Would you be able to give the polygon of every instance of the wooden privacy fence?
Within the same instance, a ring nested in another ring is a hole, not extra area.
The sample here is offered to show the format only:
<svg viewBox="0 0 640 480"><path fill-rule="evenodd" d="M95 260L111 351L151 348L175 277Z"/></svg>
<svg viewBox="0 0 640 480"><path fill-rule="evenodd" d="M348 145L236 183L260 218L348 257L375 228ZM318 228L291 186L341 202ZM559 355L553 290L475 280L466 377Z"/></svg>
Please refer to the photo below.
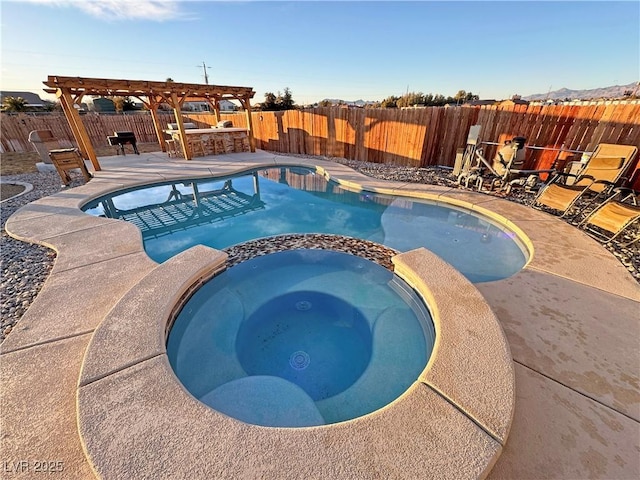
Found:
<svg viewBox="0 0 640 480"><path fill-rule="evenodd" d="M457 149L464 148L470 125L481 124L480 139L486 142L501 142L516 136L527 137L527 145L559 150L564 144L565 149L585 151L593 151L598 143L616 143L640 146L640 104L621 104L580 106L570 105L533 106L434 107L414 109L347 109L327 107L310 110L254 113L256 148L281 152L340 157L365 161L422 167L433 165L453 166ZM558 150L527 149L527 168L546 168L555 160ZM496 151L497 146L485 145L486 158L492 158Z"/></svg>
<svg viewBox="0 0 640 480"><path fill-rule="evenodd" d="M409 109L360 109L332 107L276 112L254 112L252 117L257 148L285 153L319 155L419 167L435 165L453 166L457 149L464 148L470 125L481 124L480 140L487 142L499 142L515 136L526 136L528 146L558 149L562 146L572 150L593 151L598 143L614 143L640 146L640 103L616 102L608 104L535 106L531 105L436 107ZM11 116L4 114L2 118L2 151L34 151L28 140L30 130L49 129L60 139L72 142L73 137L63 115L30 116L24 115ZM107 146L106 137L116 131L133 131L139 142L158 142L149 113L127 114L83 114L82 119L94 146ZM526 168L547 168L556 158L557 150L528 149ZM184 119L201 127L212 125L215 120L213 114L183 112ZM222 119L231 119L235 127L246 127L246 117L242 114L222 114ZM163 128L174 119L170 113L160 113ZM496 150L495 146L485 145L486 158L492 158Z"/></svg>
<svg viewBox="0 0 640 480"><path fill-rule="evenodd" d="M33 146L29 144L28 139L29 132L33 130L51 130L56 138L64 143L69 142L75 144L75 140L65 117L61 114L39 115L10 115L2 114L1 137L2 151L12 151L25 152L34 151ZM80 116L94 147L108 146L107 137L117 131L132 131L135 135L138 142L143 143L158 142L151 116L147 111L130 115L110 114L89 114ZM202 127L207 127L215 123L215 118L213 114L199 114L192 116L186 112L184 115L185 121L193 122ZM163 129L167 128L168 123L176 122L172 113L158 113ZM235 124L239 118L245 115L234 115ZM246 121L243 117L244 122L241 126L246 126Z"/></svg>

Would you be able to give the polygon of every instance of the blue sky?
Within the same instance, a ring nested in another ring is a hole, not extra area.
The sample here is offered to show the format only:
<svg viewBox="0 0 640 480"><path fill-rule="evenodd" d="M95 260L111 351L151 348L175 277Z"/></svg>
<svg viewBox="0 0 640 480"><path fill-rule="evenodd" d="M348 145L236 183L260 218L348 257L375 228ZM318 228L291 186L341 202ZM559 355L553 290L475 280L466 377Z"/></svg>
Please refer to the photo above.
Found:
<svg viewBox="0 0 640 480"><path fill-rule="evenodd" d="M168 77L181 82L204 83L202 61L208 66L209 84L252 86L256 92L253 102L262 102L265 92L277 92L289 87L297 104L311 103L327 98L378 100L410 91L454 96L460 88L478 94L483 98L509 98L512 94L528 95L561 88L588 89L640 81L640 1L566 2L475 1L419 2L287 2L245 1L47 0L1 1L1 90L33 91L46 98L41 82L49 75L58 75L164 81Z"/></svg>

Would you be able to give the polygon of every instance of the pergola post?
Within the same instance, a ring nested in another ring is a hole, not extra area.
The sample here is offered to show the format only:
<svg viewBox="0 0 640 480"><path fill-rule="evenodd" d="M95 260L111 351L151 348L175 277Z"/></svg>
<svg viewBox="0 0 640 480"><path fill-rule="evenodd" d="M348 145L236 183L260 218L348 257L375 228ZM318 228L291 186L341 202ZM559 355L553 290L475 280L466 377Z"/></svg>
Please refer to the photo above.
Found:
<svg viewBox="0 0 640 480"><path fill-rule="evenodd" d="M152 119L156 133L162 152L166 152L166 146L164 134L160 121L158 114L158 103L154 97L149 97L148 107L151 113Z"/></svg>
<svg viewBox="0 0 640 480"><path fill-rule="evenodd" d="M179 134L181 138L181 145L183 150L184 156L187 161L192 159L191 153L188 147L188 142L186 136L184 125L181 112L181 102L179 101L175 92L171 92L171 101L176 122L178 129Z"/></svg>
<svg viewBox="0 0 640 480"><path fill-rule="evenodd" d="M255 145L255 141L253 132L252 113L249 98L245 98L243 97L240 101L245 110L246 114L248 135L249 139L250 149L251 152L255 152L256 148Z"/></svg>
<svg viewBox="0 0 640 480"><path fill-rule="evenodd" d="M84 157L90 160L95 170L100 172L101 168L94 150L86 130L78 112L74 106L74 101L70 93L66 92L62 89L58 89L56 94L59 99L64 112L80 151Z"/></svg>

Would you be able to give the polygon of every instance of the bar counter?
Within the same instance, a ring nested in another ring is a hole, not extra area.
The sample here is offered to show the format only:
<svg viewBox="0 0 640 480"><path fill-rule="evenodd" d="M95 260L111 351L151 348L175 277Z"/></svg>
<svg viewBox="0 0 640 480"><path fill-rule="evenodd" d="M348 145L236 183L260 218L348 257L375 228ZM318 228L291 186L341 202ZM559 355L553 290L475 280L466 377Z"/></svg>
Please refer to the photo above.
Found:
<svg viewBox="0 0 640 480"><path fill-rule="evenodd" d="M185 129L187 145L193 157L197 157L230 153L248 152L250 149L248 134L246 129L233 127L229 128L223 128ZM175 130L164 130L175 142L176 151L177 155L183 157L184 153L182 147L182 139L179 131Z"/></svg>

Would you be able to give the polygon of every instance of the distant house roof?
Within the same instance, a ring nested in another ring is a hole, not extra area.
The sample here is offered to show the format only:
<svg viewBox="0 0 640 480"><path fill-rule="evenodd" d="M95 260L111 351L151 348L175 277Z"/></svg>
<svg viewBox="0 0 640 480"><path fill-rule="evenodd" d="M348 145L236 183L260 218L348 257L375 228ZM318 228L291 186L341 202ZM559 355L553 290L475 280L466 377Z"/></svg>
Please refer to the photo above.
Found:
<svg viewBox="0 0 640 480"><path fill-rule="evenodd" d="M219 103L221 110L235 110L237 107L234 103L228 100L222 99Z"/></svg>
<svg viewBox="0 0 640 480"><path fill-rule="evenodd" d="M24 99L28 107L45 107L45 102L36 94L31 92L11 91L0 91L0 101L3 101L5 97L12 97L16 98L20 97Z"/></svg>
<svg viewBox="0 0 640 480"><path fill-rule="evenodd" d="M98 98L94 98L93 101L94 109L99 112L115 112L116 110L115 103L109 98L100 97Z"/></svg>
<svg viewBox="0 0 640 480"><path fill-rule="evenodd" d="M212 109L209 103L205 101L186 101L183 106L188 106L192 108L197 111L211 111ZM222 98L219 102L220 110L223 111L232 111L237 109L237 107L234 103L230 101Z"/></svg>
<svg viewBox="0 0 640 480"><path fill-rule="evenodd" d="M496 99L488 99L486 100L474 100L467 103L464 105L479 106L488 105L492 105L496 103Z"/></svg>
<svg viewBox="0 0 640 480"><path fill-rule="evenodd" d="M500 102L498 103L501 105L529 105L530 102L526 100L522 99L508 99Z"/></svg>

